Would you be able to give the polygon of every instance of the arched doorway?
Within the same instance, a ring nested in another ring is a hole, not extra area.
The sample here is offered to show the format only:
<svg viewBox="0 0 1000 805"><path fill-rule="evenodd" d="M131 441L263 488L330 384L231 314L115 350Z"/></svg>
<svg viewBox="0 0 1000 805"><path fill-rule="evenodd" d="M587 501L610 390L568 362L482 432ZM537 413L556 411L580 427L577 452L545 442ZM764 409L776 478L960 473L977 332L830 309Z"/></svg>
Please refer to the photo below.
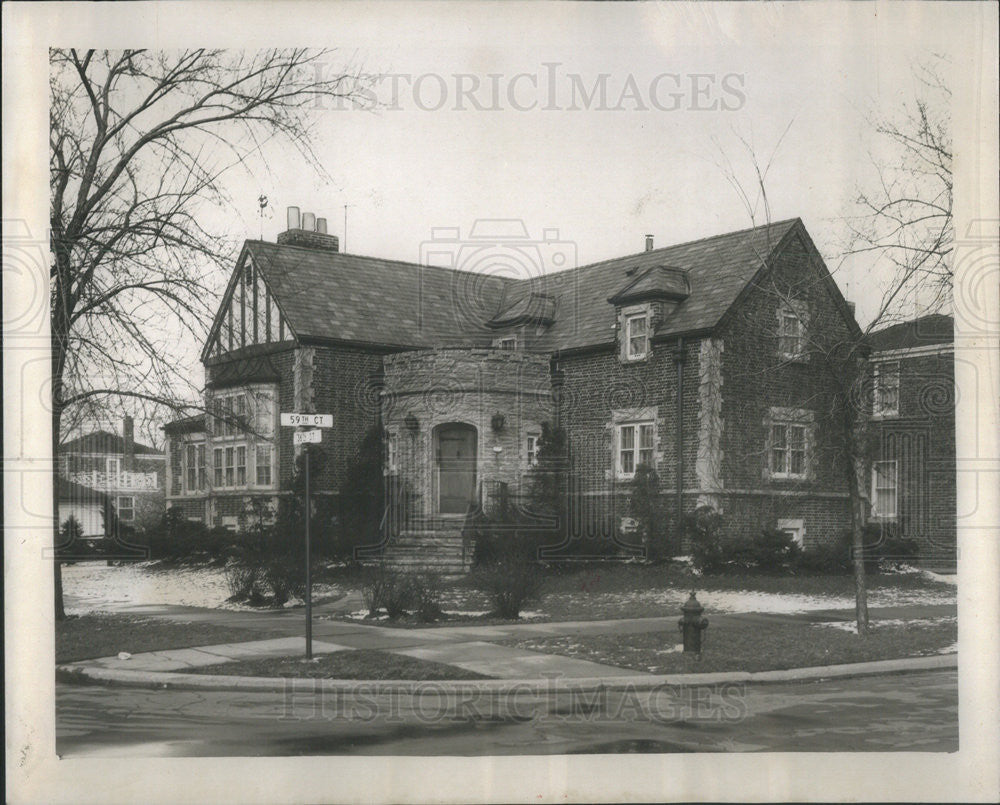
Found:
<svg viewBox="0 0 1000 805"><path fill-rule="evenodd" d="M477 486L477 432L475 427L464 423L450 423L435 427L434 436L437 513L444 515L464 515L476 500Z"/></svg>

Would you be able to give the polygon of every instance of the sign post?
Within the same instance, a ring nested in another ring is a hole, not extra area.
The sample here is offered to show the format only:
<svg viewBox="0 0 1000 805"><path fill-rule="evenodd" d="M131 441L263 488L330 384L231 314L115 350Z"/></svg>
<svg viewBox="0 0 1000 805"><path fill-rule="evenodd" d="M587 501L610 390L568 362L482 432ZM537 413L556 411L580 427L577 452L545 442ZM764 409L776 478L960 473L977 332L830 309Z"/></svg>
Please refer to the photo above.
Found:
<svg viewBox="0 0 1000 805"><path fill-rule="evenodd" d="M305 656L307 660L312 660L312 611L311 578L311 490L310 467L310 449L307 445L304 449L304 479L305 483L304 502L305 576ZM286 427L309 428L308 430L299 430L293 433L293 441L294 445L322 443L322 431L317 428L333 427L333 417L329 414L280 413L281 425Z"/></svg>

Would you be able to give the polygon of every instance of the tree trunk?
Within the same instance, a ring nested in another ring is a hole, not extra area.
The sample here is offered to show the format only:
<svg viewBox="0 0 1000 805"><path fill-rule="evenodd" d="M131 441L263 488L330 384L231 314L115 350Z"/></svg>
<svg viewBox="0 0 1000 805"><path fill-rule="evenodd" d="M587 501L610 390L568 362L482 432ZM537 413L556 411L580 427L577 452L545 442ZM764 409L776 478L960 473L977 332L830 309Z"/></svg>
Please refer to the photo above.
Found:
<svg viewBox="0 0 1000 805"><path fill-rule="evenodd" d="M844 403L845 442L848 448L847 467L851 514L851 543L855 586L857 631L860 636L866 636L869 631L869 619L865 570L864 539L868 508L868 496L866 492L867 448L866 415L855 408L856 402L849 397Z"/></svg>

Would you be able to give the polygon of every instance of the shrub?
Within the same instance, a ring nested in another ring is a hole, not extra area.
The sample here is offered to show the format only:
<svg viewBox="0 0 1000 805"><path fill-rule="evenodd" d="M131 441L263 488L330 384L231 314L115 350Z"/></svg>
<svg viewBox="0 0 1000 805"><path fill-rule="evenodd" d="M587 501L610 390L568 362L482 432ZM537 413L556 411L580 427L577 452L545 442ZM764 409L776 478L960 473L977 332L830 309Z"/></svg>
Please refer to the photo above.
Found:
<svg viewBox="0 0 1000 805"><path fill-rule="evenodd" d="M751 565L761 571L774 573L786 571L795 560L800 552L799 546L789 534L777 529L764 529L751 540L744 553L747 559Z"/></svg>
<svg viewBox="0 0 1000 805"><path fill-rule="evenodd" d="M631 486L631 494L629 502L629 512L638 522L644 550L648 559L660 559L666 552L666 521L659 488L659 479L656 470L646 464L641 464L637 467Z"/></svg>
<svg viewBox="0 0 1000 805"><path fill-rule="evenodd" d="M274 556L267 560L263 570L263 580L270 591L275 605L282 606L293 596L304 596L305 590L305 574L304 565L296 556L287 554Z"/></svg>
<svg viewBox="0 0 1000 805"><path fill-rule="evenodd" d="M722 571L731 557L731 545L725 534L725 523L723 517L710 506L703 506L684 516L683 525L684 535L690 546L692 561L696 569L706 573L716 573Z"/></svg>
<svg viewBox="0 0 1000 805"><path fill-rule="evenodd" d="M432 622L438 620L442 614L442 610L439 601L441 593L441 584L439 576L433 573L426 573L412 576L410 580L412 603L417 618L423 622Z"/></svg>
<svg viewBox="0 0 1000 805"><path fill-rule="evenodd" d="M799 552L795 560L794 566L797 572L838 575L850 573L852 569L851 551L849 542L845 538L835 543L824 543L813 545Z"/></svg>
<svg viewBox="0 0 1000 805"><path fill-rule="evenodd" d="M256 605L264 602L264 596L262 591L263 581L261 567L243 562L237 562L225 567L225 577L230 593L230 601L247 601Z"/></svg>
<svg viewBox="0 0 1000 805"><path fill-rule="evenodd" d="M362 596L369 617L374 617L380 609L384 609L389 617L395 619L405 614L413 599L413 586L406 575L380 564L368 573L362 584Z"/></svg>
<svg viewBox="0 0 1000 805"><path fill-rule="evenodd" d="M526 604L539 599L543 592L546 579L541 567L534 563L515 557L508 556L494 561L474 570L473 577L474 585L489 598L497 616L506 619L517 619Z"/></svg>

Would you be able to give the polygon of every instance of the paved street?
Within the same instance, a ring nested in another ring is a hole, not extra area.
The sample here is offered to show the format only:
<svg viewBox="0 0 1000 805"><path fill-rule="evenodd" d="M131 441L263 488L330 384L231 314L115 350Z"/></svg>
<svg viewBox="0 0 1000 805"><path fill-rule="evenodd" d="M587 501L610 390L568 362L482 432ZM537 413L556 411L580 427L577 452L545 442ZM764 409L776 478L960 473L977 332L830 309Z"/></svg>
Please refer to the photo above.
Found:
<svg viewBox="0 0 1000 805"><path fill-rule="evenodd" d="M547 697L526 692L502 695L477 694L441 695L442 689L417 697L380 695L376 683L360 683L354 694L314 694L308 680L283 693L258 693L127 689L68 685L57 686L57 752L64 756L224 756L358 754L419 754L442 755L723 751L957 751L958 743L956 671L936 671L816 682L677 688L648 692L581 693Z"/></svg>

